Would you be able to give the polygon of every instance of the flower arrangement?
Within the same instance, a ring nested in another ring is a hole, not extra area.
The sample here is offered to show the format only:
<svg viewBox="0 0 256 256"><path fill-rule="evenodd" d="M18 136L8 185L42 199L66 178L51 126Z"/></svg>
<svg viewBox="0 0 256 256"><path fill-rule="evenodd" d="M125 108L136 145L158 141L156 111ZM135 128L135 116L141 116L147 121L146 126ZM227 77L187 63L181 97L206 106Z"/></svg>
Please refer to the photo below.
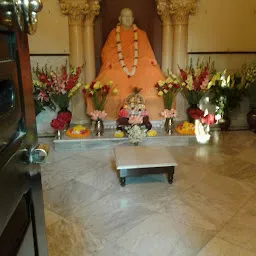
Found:
<svg viewBox="0 0 256 256"><path fill-rule="evenodd" d="M117 88L113 88L113 83L114 82L110 81L105 84L104 84L99 81L94 81L89 84L86 84L83 88L83 93L91 100L95 110L103 111L106 103L110 96L113 95L117 94L118 92Z"/></svg>
<svg viewBox="0 0 256 256"><path fill-rule="evenodd" d="M164 104L165 109L166 109L170 110L172 107L172 105L174 98L177 94L182 88L182 87L181 83L179 79L175 74L169 73L167 78L165 79L167 80L160 80L155 86L159 96L163 98Z"/></svg>
<svg viewBox="0 0 256 256"><path fill-rule="evenodd" d="M53 119L50 124L52 128L54 128L56 130L65 130L63 129L67 126L66 125L70 123L71 119L71 114L68 112L62 112L58 114L56 119Z"/></svg>
<svg viewBox="0 0 256 256"><path fill-rule="evenodd" d="M197 105L201 99L210 88L215 85L216 81L220 78L220 73L216 73L215 69L214 68L214 63L209 60L208 62L201 61L200 63L199 58L197 62L195 69L192 64L192 59L190 65L186 70L184 70L179 67L180 71L181 79L183 87L182 91L185 97L190 105Z"/></svg>
<svg viewBox="0 0 256 256"><path fill-rule="evenodd" d="M75 126L70 128L66 131L66 135L73 138L82 138L86 137L90 135L90 130L87 128L81 125L77 125Z"/></svg>
<svg viewBox="0 0 256 256"><path fill-rule="evenodd" d="M164 128L166 132L170 135L173 133L173 129L174 125L173 120L176 116L176 110L174 109L170 109L172 110L165 109L162 113L161 111L161 116L165 118Z"/></svg>
<svg viewBox="0 0 256 256"><path fill-rule="evenodd" d="M250 108L254 110L256 110L256 60L252 61L243 65L242 68L241 72L242 74L242 83L246 89L249 98L250 104Z"/></svg>
<svg viewBox="0 0 256 256"><path fill-rule="evenodd" d="M172 110L166 109L162 112L161 111L161 116L165 118L171 118L171 119L175 118L177 114L175 109L170 109Z"/></svg>
<svg viewBox="0 0 256 256"><path fill-rule="evenodd" d="M216 85L212 88L211 92L212 90L211 102L216 105L216 110L215 114L223 118L224 115L229 117L229 112L236 108L239 104L239 103L242 99L244 91L244 87L242 83L241 82L241 77L236 74L230 75L226 78L226 69L222 74L219 80L216 81Z"/></svg>
<svg viewBox="0 0 256 256"><path fill-rule="evenodd" d="M129 141L134 144L137 145L142 142L145 138L147 134L146 132L147 130L142 128L142 127L136 124L129 127L126 127L126 129Z"/></svg>
<svg viewBox="0 0 256 256"><path fill-rule="evenodd" d="M177 133L185 135L194 135L195 133L195 125L192 123L190 123L186 121L183 122L177 125L176 129L175 129Z"/></svg>
<svg viewBox="0 0 256 256"><path fill-rule="evenodd" d="M40 69L38 66L32 71L35 77L33 80L33 84L36 90L39 90L39 99L47 101L49 97L57 105L61 108L67 108L69 105L70 98L76 93L81 86L81 83L78 83L79 76L81 72L81 67L75 68L71 68L70 72L67 71L67 65L63 66L59 69L53 70L45 65L46 66Z"/></svg>
<svg viewBox="0 0 256 256"><path fill-rule="evenodd" d="M95 110L89 115L91 115L91 119L95 121L100 120L104 120L106 118L107 114L105 111Z"/></svg>

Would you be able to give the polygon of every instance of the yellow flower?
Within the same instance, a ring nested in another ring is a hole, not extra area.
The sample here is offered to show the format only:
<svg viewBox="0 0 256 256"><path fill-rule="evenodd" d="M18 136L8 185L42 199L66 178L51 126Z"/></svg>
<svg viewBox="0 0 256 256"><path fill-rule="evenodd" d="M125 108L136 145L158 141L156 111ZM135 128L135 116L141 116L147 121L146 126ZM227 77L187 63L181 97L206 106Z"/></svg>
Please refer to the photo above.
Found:
<svg viewBox="0 0 256 256"><path fill-rule="evenodd" d="M164 89L164 93L167 94L168 92L168 90Z"/></svg>
<svg viewBox="0 0 256 256"><path fill-rule="evenodd" d="M161 91L159 91L158 94L158 96L163 96L163 92Z"/></svg>
<svg viewBox="0 0 256 256"><path fill-rule="evenodd" d="M151 130L148 131L147 134L148 137L153 137L157 135L157 132L156 131L151 129Z"/></svg>
<svg viewBox="0 0 256 256"><path fill-rule="evenodd" d="M164 84L165 86L165 81L161 80L159 82L158 80L158 84L161 88Z"/></svg>
<svg viewBox="0 0 256 256"><path fill-rule="evenodd" d="M98 81L94 84L93 88L96 90L100 88L100 82Z"/></svg>
<svg viewBox="0 0 256 256"><path fill-rule="evenodd" d="M123 132L119 130L120 131L116 131L114 134L114 137L119 138L123 138L124 136L124 132Z"/></svg>
<svg viewBox="0 0 256 256"><path fill-rule="evenodd" d="M174 86L171 84L169 84L168 87L171 88Z"/></svg>
<svg viewBox="0 0 256 256"><path fill-rule="evenodd" d="M173 82L173 79L170 77L168 77L165 82L168 84Z"/></svg>
<svg viewBox="0 0 256 256"><path fill-rule="evenodd" d="M86 84L84 87L86 90L90 88L90 84Z"/></svg>
<svg viewBox="0 0 256 256"><path fill-rule="evenodd" d="M110 81L106 83L106 85L111 86L113 85L113 81L111 79Z"/></svg>
<svg viewBox="0 0 256 256"><path fill-rule="evenodd" d="M117 94L118 93L118 89L116 87L113 91L113 94Z"/></svg>

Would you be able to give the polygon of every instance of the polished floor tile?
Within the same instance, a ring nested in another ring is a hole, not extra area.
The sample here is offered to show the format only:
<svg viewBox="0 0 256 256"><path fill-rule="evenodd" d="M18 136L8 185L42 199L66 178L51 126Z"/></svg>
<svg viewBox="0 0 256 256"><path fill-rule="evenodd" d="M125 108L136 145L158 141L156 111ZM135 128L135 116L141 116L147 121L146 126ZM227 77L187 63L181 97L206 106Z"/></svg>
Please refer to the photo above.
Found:
<svg viewBox="0 0 256 256"><path fill-rule="evenodd" d="M242 247L235 246L235 245L218 238L213 238L199 253L197 256L256 256L256 254L241 248Z"/></svg>
<svg viewBox="0 0 256 256"><path fill-rule="evenodd" d="M71 222L84 227L84 229L91 233L94 241L95 241L102 246L105 246L109 243L116 241L119 237L123 235L130 229L135 226L148 217L154 213L146 208L137 204L132 200L123 198L118 196L106 195L106 196L85 207L68 218Z"/></svg>
<svg viewBox="0 0 256 256"><path fill-rule="evenodd" d="M256 198L255 196L250 200L249 200L245 206L232 218L230 220L224 227L216 236L232 243L256 253Z"/></svg>
<svg viewBox="0 0 256 256"><path fill-rule="evenodd" d="M175 168L174 181L172 185L168 184L165 175L151 175L127 178L127 186L121 187L119 183L118 172L115 167L114 154L112 149L94 150L76 153L55 153L51 144L50 156L42 167L42 180L44 191L45 216L49 251L49 256L152 256L256 256L256 161L256 135L249 131L224 132L214 132L211 144L168 148L179 165Z"/></svg>
<svg viewBox="0 0 256 256"><path fill-rule="evenodd" d="M198 228L194 227L190 227L178 222L171 217L166 217L159 214L154 214L143 222L130 230L123 236L117 240L117 244L139 255L144 256L159 255L163 256L180 255L195 255L200 249L214 234L213 232Z"/></svg>
<svg viewBox="0 0 256 256"><path fill-rule="evenodd" d="M72 180L59 186L57 186L50 190L46 190L44 194L45 206L49 209L58 214L65 217L69 216L73 213L81 209L86 205L96 200L102 196L102 191L97 190L90 185L86 185L76 181Z"/></svg>

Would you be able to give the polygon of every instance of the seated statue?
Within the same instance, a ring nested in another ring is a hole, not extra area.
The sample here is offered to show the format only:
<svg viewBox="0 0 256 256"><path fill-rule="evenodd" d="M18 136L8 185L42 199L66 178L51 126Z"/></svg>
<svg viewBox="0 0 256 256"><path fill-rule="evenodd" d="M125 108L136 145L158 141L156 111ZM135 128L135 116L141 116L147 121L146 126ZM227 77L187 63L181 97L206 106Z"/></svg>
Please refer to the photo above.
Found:
<svg viewBox="0 0 256 256"><path fill-rule="evenodd" d="M96 80L104 83L112 80L115 86L117 86L119 92L117 96L111 98L106 105L105 110L108 114L108 119L116 119L118 112L123 104L125 99L132 91L135 86L143 89L141 93L145 101L151 120L160 120L160 113L164 108L162 100L157 94L154 86L159 80L163 80L164 76L161 71L158 65L146 33L138 28L134 23L133 13L130 9L126 8L121 11L119 19L119 24L110 33L102 50L102 66L99 74ZM91 110L91 105L87 105L89 114Z"/></svg>

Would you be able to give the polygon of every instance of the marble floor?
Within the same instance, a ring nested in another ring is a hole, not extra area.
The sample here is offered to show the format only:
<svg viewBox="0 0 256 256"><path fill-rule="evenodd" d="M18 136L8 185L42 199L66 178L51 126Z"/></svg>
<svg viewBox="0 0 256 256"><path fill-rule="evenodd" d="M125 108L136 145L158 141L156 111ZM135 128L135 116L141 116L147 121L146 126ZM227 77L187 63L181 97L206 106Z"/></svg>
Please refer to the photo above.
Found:
<svg viewBox="0 0 256 256"><path fill-rule="evenodd" d="M198 145L183 147L169 147L168 150L172 153L179 165L176 169L173 185L169 185L163 175L147 176L127 179L127 185L123 189L120 185L116 171L113 150L94 150L76 153L63 153L55 152L52 148L46 163L42 165L42 174L48 247L50 256L187 256L256 256L256 135L249 131L235 131L223 133L215 133L210 145ZM52 145L52 139L43 139L39 141Z"/></svg>

